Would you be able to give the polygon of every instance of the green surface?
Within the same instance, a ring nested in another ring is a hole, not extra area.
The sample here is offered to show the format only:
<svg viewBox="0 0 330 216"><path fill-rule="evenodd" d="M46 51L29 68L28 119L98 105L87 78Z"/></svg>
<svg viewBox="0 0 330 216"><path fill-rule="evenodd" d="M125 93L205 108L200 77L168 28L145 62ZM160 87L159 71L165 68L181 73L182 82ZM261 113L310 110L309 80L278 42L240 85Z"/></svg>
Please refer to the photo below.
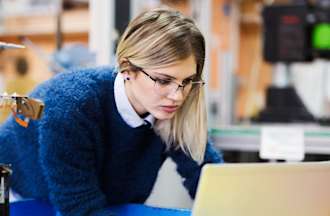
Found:
<svg viewBox="0 0 330 216"><path fill-rule="evenodd" d="M312 33L312 42L313 48L321 50L330 50L330 24L328 23L322 23L315 25L315 26Z"/></svg>
<svg viewBox="0 0 330 216"><path fill-rule="evenodd" d="M211 136L256 136L260 136L261 134L261 127L253 127L249 128L245 127L244 128L236 127L232 128L228 127L230 128L213 128L209 131ZM330 138L330 129L328 130L308 130L308 129L304 131L304 135L307 137L309 137Z"/></svg>

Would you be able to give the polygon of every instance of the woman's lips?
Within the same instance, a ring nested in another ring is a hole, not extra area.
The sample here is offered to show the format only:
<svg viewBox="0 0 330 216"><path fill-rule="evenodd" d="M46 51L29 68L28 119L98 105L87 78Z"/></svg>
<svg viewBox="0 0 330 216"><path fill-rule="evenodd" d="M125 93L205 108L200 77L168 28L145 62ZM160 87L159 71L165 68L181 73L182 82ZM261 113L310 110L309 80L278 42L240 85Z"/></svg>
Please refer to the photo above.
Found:
<svg viewBox="0 0 330 216"><path fill-rule="evenodd" d="M176 111L178 107L179 106L161 106L161 109L166 112L168 113L172 113Z"/></svg>

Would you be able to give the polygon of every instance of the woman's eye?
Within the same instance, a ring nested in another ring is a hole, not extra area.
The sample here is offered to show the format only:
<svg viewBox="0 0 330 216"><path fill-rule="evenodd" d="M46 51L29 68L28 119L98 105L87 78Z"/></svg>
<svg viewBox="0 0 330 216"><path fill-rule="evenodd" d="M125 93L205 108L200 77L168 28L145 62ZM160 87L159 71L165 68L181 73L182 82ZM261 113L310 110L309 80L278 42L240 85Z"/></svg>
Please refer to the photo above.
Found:
<svg viewBox="0 0 330 216"><path fill-rule="evenodd" d="M194 80L190 78L191 79L188 79L184 80L182 84L184 85L188 85Z"/></svg>
<svg viewBox="0 0 330 216"><path fill-rule="evenodd" d="M162 79L156 79L157 82L161 85L169 85L171 81Z"/></svg>

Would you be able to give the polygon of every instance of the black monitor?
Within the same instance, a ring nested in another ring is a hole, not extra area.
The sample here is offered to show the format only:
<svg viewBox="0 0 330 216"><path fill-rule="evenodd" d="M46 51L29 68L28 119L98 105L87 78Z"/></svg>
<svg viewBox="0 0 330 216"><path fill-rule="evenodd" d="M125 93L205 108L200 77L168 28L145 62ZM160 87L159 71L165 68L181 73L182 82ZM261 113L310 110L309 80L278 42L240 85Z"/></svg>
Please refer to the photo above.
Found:
<svg viewBox="0 0 330 216"><path fill-rule="evenodd" d="M271 63L282 62L287 63L312 61L313 59L318 57L330 59L330 8L323 8L303 4L299 5L274 5L264 7L262 14L263 20L263 55L265 60Z"/></svg>

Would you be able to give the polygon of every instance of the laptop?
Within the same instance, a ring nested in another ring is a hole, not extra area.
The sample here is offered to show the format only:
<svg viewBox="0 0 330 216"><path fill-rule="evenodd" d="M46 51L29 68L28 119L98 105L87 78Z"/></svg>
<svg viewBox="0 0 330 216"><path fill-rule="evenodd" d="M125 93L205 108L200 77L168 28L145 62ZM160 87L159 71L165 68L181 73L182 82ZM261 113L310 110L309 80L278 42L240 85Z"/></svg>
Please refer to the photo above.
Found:
<svg viewBox="0 0 330 216"><path fill-rule="evenodd" d="M330 216L330 162L304 162L302 163L262 163L240 164L229 164L219 165L209 164L204 166L197 191L195 202L193 207L192 216Z"/></svg>

